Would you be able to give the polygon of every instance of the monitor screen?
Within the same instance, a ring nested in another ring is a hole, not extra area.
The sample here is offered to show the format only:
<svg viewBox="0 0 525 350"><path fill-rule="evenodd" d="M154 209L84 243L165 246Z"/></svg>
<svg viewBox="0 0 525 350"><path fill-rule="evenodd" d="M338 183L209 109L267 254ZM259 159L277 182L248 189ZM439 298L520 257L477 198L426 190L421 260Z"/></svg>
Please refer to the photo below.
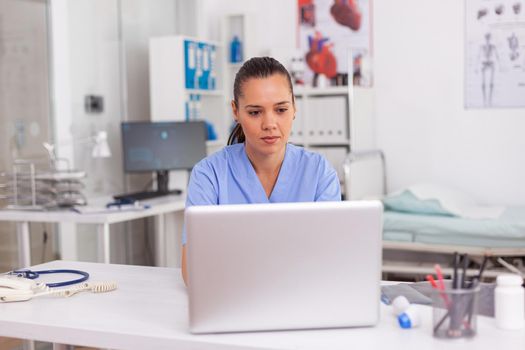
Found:
<svg viewBox="0 0 525 350"><path fill-rule="evenodd" d="M206 127L204 122L200 121L190 122L126 122L121 125L123 148L124 168L125 172L144 172L183 169L191 169L195 164L206 156Z"/></svg>

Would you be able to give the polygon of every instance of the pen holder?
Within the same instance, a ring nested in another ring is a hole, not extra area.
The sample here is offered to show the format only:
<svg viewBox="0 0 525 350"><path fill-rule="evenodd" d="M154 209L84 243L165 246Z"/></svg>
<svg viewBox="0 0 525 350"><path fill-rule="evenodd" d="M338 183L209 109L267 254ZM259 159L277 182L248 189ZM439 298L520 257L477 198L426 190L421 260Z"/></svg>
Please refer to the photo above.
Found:
<svg viewBox="0 0 525 350"><path fill-rule="evenodd" d="M479 285L471 285L464 288L453 289L451 283L445 283L445 290L434 289L432 292L433 318L433 335L438 338L462 338L475 336L477 331L477 313L479 289Z"/></svg>

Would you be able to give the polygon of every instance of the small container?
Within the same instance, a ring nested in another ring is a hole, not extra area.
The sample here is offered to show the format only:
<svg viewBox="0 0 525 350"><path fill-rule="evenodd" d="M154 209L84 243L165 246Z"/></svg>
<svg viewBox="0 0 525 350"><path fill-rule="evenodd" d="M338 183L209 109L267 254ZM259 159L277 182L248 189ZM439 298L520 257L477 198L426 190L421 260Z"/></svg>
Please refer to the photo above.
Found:
<svg viewBox="0 0 525 350"><path fill-rule="evenodd" d="M461 288L455 289L451 288L451 284L447 282L446 287L443 291L435 289L432 290L433 324L433 336L439 338L466 338L475 336L477 331L477 312L479 289L479 284L470 288Z"/></svg>
<svg viewBox="0 0 525 350"><path fill-rule="evenodd" d="M238 36L234 36L231 42L230 47L230 62L233 63L239 63L243 61L242 46L242 44Z"/></svg>
<svg viewBox="0 0 525 350"><path fill-rule="evenodd" d="M523 328L525 324L525 294L523 286L522 288L523 279L517 275L501 275L497 277L494 301L495 299L495 312L496 324L498 328L509 330L518 330Z"/></svg>
<svg viewBox="0 0 525 350"><path fill-rule="evenodd" d="M409 329L418 327L421 323L421 318L416 305L409 305L404 311L397 316L398 322L400 327L404 329Z"/></svg>
<svg viewBox="0 0 525 350"><path fill-rule="evenodd" d="M408 300L405 296L399 295L392 301L392 305L393 311L396 316L398 316L407 310L410 306L410 304Z"/></svg>

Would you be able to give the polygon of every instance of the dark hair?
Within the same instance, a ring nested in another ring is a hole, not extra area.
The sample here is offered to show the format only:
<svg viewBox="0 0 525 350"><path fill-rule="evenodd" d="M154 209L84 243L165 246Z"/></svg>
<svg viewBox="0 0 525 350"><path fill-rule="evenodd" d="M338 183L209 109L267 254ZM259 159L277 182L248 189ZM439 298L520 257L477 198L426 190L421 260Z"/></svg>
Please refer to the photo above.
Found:
<svg viewBox="0 0 525 350"><path fill-rule="evenodd" d="M248 80L252 78L264 78L272 76L274 74L280 74L286 77L292 96L292 102L294 102L294 98L293 87L290 75L284 66L280 62L273 58L269 57L253 57L244 63L235 76L234 86L233 88L234 102L237 108L239 106L238 101L240 96L242 96L242 85ZM237 143L241 143L245 141L245 136L240 124L236 124L229 137L227 144L229 145Z"/></svg>

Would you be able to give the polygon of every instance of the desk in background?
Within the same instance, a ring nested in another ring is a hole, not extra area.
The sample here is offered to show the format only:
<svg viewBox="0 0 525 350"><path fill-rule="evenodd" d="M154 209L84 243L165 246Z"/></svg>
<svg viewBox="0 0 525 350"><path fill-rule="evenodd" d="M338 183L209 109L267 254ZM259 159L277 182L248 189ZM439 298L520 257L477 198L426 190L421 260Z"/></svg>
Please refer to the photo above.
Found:
<svg viewBox="0 0 525 350"><path fill-rule="evenodd" d="M33 267L36 269L51 269L62 268L83 270L90 273L92 281L118 281L119 290L103 294L82 293L69 298L40 298L25 302L0 304L0 336L25 338L62 344L82 345L100 348L123 349L277 349L384 349L392 350L449 349L525 349L525 331L504 331L496 328L494 318L478 317L478 335L472 339L446 340L432 338L431 307L419 306L422 316L422 327L414 329L400 329L388 306L381 305L381 323L375 327L298 331L260 332L202 335L191 335L188 331L188 304L186 290L181 277L180 269L173 268L151 267L56 261Z"/></svg>
<svg viewBox="0 0 525 350"><path fill-rule="evenodd" d="M156 217L156 232L157 238L156 251L157 257L156 265L165 266L167 258L166 251L165 213L177 213L176 220L182 223L186 199L182 196L165 196L141 202L150 205L149 209L137 211L114 211L101 213L81 214L68 210L50 211L4 210L0 210L0 221L7 221L16 222L17 230L19 258L19 268L31 266L30 255L30 238L29 223L35 222L50 223L58 223L68 227L67 225L86 224L97 224L99 237L99 262L110 263L110 225L148 217ZM76 237L69 236L65 233L60 233L60 249L63 259L70 260L76 260ZM95 200L93 204L102 206L110 200L109 198Z"/></svg>

